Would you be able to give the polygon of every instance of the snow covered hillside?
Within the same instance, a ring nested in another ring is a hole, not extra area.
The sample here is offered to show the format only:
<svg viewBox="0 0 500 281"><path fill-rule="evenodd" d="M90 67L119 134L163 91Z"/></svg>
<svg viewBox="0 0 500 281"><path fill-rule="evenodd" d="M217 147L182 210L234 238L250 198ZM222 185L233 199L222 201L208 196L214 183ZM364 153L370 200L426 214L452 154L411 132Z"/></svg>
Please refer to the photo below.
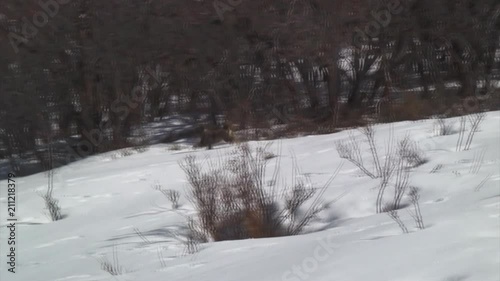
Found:
<svg viewBox="0 0 500 281"><path fill-rule="evenodd" d="M192 154L202 157L225 157L233 148L229 145L221 145L210 151L188 148L173 150L167 145L154 145L148 151L125 156L111 152L76 162L55 171L53 196L59 201L65 219L53 222L48 217L41 195L45 193L48 181L46 173L16 179L16 253L15 273L9 272L8 241L8 216L7 181L0 181L0 281L86 281L109 280L168 281L408 281L500 281L500 115L498 111L488 113L474 136L470 149L457 151L459 117L445 120L453 126L449 135L438 135L434 120L375 125L375 139L380 158L384 156L390 136L396 141L409 134L425 152L425 163L411 170L409 184L420 189L420 206L425 229L418 229L410 213L414 209L407 195L403 199L403 208L397 212L410 233L404 234L400 227L385 213L377 214L375 205L380 179L371 178L350 162L340 158L336 148L337 141L347 140L350 132L358 139L365 165L373 171L371 150L358 129L332 134L274 141L269 150L281 157L281 171L286 181L292 182L294 155L303 175L309 175L314 185L321 186L330 178L338 166L343 163L341 170L322 196L322 200L330 203L306 229L306 234L277 238L216 242L201 244L197 253L187 254L182 239L186 229L186 217L197 214L187 199L187 180L177 162ZM162 193L151 187L156 184L180 192L179 208L175 211ZM117 266L122 273L114 276L100 268L106 261ZM393 196L393 188L388 185L386 193L387 200ZM263 142L251 142L252 147Z"/></svg>

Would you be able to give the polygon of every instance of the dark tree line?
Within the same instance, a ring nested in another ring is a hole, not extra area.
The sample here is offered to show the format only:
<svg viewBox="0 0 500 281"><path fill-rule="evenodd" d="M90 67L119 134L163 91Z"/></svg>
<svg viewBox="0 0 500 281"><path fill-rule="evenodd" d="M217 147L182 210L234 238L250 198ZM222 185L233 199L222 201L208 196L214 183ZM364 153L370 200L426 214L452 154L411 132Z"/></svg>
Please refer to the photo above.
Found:
<svg viewBox="0 0 500 281"><path fill-rule="evenodd" d="M269 126L276 123L300 125L310 130L330 129L355 123L375 111L383 121L422 117L443 113L452 105L466 100L476 102L482 110L498 107L498 92L489 87L500 80L500 3L496 0L257 0L250 1L134 0L3 0L0 5L0 156L14 163L14 159L38 159L43 165L44 157L38 148L49 143L62 143L66 146L85 141L87 155L131 145L129 138L133 127L164 117L175 115L208 116L207 120L216 124L219 115L242 128ZM411 109L418 112L413 116L404 115Z"/></svg>

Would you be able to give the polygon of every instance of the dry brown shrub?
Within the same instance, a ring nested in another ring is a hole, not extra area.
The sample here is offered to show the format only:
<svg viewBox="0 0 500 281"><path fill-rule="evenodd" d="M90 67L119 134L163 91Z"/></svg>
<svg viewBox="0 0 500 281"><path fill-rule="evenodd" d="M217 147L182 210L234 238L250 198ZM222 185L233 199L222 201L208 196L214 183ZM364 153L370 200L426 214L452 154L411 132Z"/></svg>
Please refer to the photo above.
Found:
<svg viewBox="0 0 500 281"><path fill-rule="evenodd" d="M197 211L199 227L205 236L215 241L284 236L298 234L317 214L320 210L320 197L333 178L316 193L317 190L307 187L301 182L295 183L289 195L285 187L279 186L278 175L280 157L273 158L276 163L271 179L266 178L266 168L269 161L267 147L259 147L253 150L246 144L241 144L231 153L231 157L224 159L210 160L204 163L196 160L195 156L189 156L180 164L187 176L191 193L189 198ZM298 211L308 199L314 200L308 210ZM284 207L280 199L284 195L286 203ZM293 202L293 209L289 206L288 202Z"/></svg>

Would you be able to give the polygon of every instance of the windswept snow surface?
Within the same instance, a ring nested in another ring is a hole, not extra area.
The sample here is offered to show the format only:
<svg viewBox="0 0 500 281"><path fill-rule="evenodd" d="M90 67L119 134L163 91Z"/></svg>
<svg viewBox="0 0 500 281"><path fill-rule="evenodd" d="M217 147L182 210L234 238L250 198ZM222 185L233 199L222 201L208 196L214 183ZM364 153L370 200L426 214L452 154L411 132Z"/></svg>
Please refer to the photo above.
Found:
<svg viewBox="0 0 500 281"><path fill-rule="evenodd" d="M340 172L322 197L323 202L332 202L307 229L306 234L290 237L219 242L203 244L196 254L186 254L182 241L186 226L186 217L196 214L186 197L187 181L177 162L191 154L202 157L226 157L233 147L223 144L210 151L187 149L171 152L166 145L155 145L147 152L121 157L111 157L112 153L92 157L55 170L53 196L59 200L65 219L55 222L48 220L41 195L47 189L47 175L41 174L16 179L16 258L15 273L7 272L7 239L7 181L0 182L0 262L0 281L81 281L104 280L169 281L298 281L500 281L500 112L489 112L481 125L468 151L455 151L458 134L437 136L433 120L376 125L375 134L379 155L383 156L391 131L396 141L408 134L425 150L426 163L412 170L409 183L421 189L420 205L426 229L418 231L408 211L413 207L406 204L399 214L411 233L405 235L387 214L376 214L375 207L378 179L372 179L363 174L351 163L345 162ZM349 132L361 137L358 129L328 135L312 136L275 141L269 150L280 155L282 176L291 184L293 154L303 173L309 175L313 184L319 186L325 183L342 161L335 148L336 141L347 139ZM155 183L181 192L179 211L172 211L170 202L158 191L150 187ZM100 263L101 259L116 260L124 273L115 277L102 270ZM371 156L365 140L360 143L366 164L371 163ZM393 190L390 186L386 192L386 200L392 198ZM458 129L458 117L447 120ZM268 168L273 170L275 163L271 161ZM252 147L263 143L251 142Z"/></svg>

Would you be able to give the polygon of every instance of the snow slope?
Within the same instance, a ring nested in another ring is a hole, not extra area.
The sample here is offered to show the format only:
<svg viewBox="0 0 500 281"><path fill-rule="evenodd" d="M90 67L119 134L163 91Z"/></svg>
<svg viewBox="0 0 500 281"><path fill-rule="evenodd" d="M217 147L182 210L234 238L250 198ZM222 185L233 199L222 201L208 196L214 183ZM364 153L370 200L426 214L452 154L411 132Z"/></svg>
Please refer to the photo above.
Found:
<svg viewBox="0 0 500 281"><path fill-rule="evenodd" d="M209 243L202 245L196 254L187 254L181 240L186 224L186 216L196 214L185 196L187 183L178 162L191 153L201 157L220 157L232 150L230 146L224 144L211 151L186 149L171 152L166 145L154 145L149 151L122 157L112 157L113 153L87 158L56 170L54 181L54 197L58 199L66 218L52 223L45 213L43 201L39 195L47 189L47 176L42 174L17 179L16 273L7 272L7 181L0 181L0 281L90 281L95 280L180 281L295 281L299 280L326 281L500 281L500 112L490 112L476 134L470 151L455 151L458 134L437 137L432 120L376 125L376 142L382 155L391 131L396 139L408 134L426 150L427 163L414 169L410 176L411 185L421 188L421 207L426 229L417 230L407 208L398 212L411 232L405 235L387 214L375 214L375 203L377 180L366 176L347 161L322 198L324 202L333 202L307 230L307 234L290 237ZM281 145L281 170L289 182L292 174L292 153L296 157L303 173L310 175L313 183L319 186L326 182L341 161L335 148L335 141L347 139L349 131L336 134L304 137L273 142L270 150L278 154L277 145ZM181 192L181 206L176 213L162 194L150 187L155 183ZM113 260L113 252L125 273L114 276L100 269L100 259ZM370 155L366 143L361 143L364 157L369 163ZM458 118L448 120L458 128ZM477 164L481 164L478 172L473 171ZM386 196L392 196L390 187ZM359 131L351 130L357 136Z"/></svg>

